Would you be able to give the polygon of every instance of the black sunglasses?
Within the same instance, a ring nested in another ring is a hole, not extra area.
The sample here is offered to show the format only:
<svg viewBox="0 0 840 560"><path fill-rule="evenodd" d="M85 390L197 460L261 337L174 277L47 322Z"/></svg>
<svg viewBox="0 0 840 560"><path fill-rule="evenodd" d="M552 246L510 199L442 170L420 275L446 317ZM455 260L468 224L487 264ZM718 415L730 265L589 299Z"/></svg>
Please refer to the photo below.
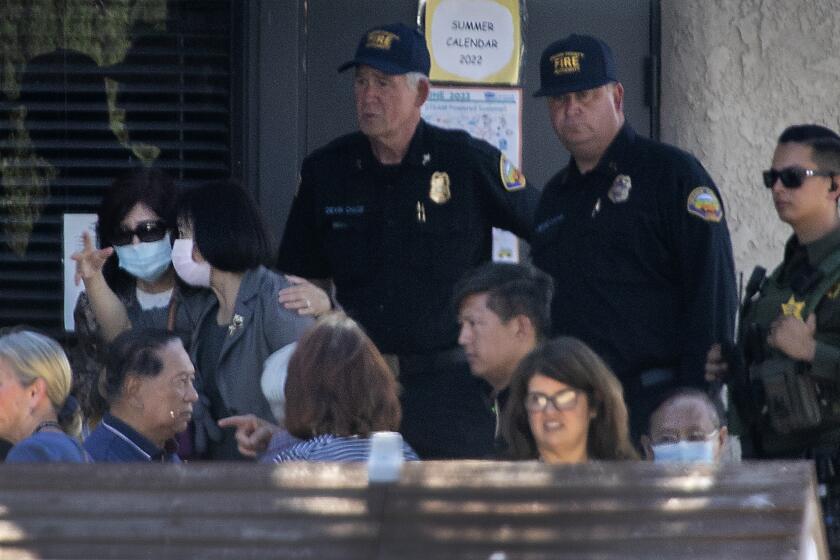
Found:
<svg viewBox="0 0 840 560"><path fill-rule="evenodd" d="M787 188L797 188L801 186L806 178L816 176L828 177L833 178L834 172L821 171L794 166L778 170L770 169L763 172L763 181L765 186L770 190L777 180L781 180L782 185Z"/></svg>
<svg viewBox="0 0 840 560"><path fill-rule="evenodd" d="M167 232L167 228L162 220L152 220L139 223L133 230L121 227L116 231L112 238L112 243L117 246L126 245L132 243L133 238L136 234L140 242L154 242L163 239Z"/></svg>

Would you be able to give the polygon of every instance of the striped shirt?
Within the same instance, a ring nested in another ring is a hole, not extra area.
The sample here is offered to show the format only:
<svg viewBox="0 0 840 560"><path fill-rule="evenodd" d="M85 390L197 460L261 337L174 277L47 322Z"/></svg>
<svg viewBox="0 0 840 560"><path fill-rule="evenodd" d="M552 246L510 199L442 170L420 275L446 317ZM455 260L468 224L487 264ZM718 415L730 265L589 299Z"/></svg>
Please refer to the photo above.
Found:
<svg viewBox="0 0 840 560"><path fill-rule="evenodd" d="M340 462L367 461L370 451L370 439L358 436L337 436L329 434L323 434L294 444L275 455L273 461L277 463L292 461L307 461ZM407 443L403 442L403 455L406 461L415 461L419 459L416 453Z"/></svg>

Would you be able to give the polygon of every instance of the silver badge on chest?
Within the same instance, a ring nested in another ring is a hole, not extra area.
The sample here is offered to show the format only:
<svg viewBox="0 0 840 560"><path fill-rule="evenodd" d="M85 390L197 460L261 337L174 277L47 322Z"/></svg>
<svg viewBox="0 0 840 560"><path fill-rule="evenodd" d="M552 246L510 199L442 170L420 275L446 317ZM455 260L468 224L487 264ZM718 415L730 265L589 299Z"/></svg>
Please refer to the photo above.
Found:
<svg viewBox="0 0 840 560"><path fill-rule="evenodd" d="M621 174L616 177L608 192L608 197L610 201L616 204L626 202L629 198L632 187L631 177Z"/></svg>

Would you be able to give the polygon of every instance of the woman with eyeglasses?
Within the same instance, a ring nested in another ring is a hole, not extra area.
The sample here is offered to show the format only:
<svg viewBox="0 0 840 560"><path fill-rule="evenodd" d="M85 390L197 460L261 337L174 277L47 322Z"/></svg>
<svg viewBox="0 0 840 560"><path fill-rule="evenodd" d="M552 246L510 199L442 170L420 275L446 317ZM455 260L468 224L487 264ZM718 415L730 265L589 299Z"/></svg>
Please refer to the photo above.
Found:
<svg viewBox="0 0 840 560"><path fill-rule="evenodd" d="M100 249L85 231L83 235L83 249L72 256L76 263L76 281L83 280L85 291L79 297L74 314L78 344L70 356L76 376L75 391L90 422L96 423L107 406L96 388L103 362L107 344L129 328L163 328L176 333L187 346L199 314L211 296L210 292L193 290L178 281L171 262L172 243L176 235L176 212L177 192L175 184L167 174L157 169L138 168L115 180L105 194L98 210L97 234Z"/></svg>
<svg viewBox="0 0 840 560"><path fill-rule="evenodd" d="M636 460L638 456L629 439L628 413L624 402L621 384L601 359L584 343L572 337L559 337L538 347L522 360L511 383L509 400L503 425L503 435L508 443L511 458L519 460L537 459L550 464L569 464L584 463L594 460Z"/></svg>
<svg viewBox="0 0 840 560"><path fill-rule="evenodd" d="M793 234L786 243L782 263L766 278L763 269L754 273L746 291L741 311L738 348L714 345L707 355L706 378L710 381L727 381L731 387L737 416L730 424L741 437L745 456L768 458L799 458L820 455L829 462L817 468L820 475L834 471L834 464L840 457L840 391L840 220L837 212L840 195L840 135L822 126L810 124L787 127L779 137L770 166L762 178L780 220L791 226Z"/></svg>

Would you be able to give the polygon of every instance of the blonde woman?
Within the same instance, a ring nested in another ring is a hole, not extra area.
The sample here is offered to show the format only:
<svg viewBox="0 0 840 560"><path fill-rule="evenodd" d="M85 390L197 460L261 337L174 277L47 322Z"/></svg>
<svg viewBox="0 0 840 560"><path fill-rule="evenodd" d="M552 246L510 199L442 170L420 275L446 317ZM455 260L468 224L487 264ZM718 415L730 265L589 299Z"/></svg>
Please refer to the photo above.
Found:
<svg viewBox="0 0 840 560"><path fill-rule="evenodd" d="M78 439L81 428L81 416L77 401L69 395L72 382L72 375L68 360L61 346L49 337L26 330L0 336L0 437L14 444L6 458L5 463L70 462L81 463L90 461Z"/></svg>

